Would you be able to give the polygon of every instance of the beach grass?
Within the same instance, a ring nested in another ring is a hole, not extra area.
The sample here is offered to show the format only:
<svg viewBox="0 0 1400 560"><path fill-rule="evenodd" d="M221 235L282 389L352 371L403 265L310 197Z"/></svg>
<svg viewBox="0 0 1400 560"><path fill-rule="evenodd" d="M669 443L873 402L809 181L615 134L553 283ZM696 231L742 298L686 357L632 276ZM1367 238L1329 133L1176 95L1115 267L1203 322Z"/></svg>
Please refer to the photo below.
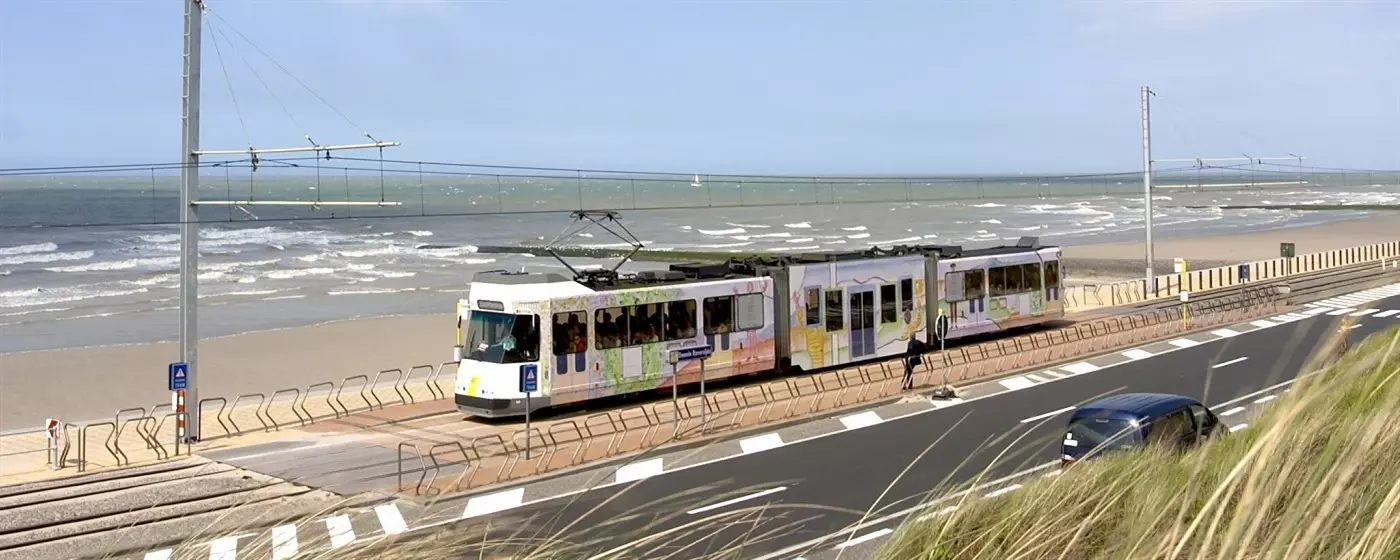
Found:
<svg viewBox="0 0 1400 560"><path fill-rule="evenodd" d="M1192 558L1363 559L1400 557L1400 375L1400 328L1377 334L1298 383L1240 431L1212 439L1184 454L1156 447L1129 454L1108 455L1067 467L1060 476L1038 479L1005 496L962 503L949 514L904 523L878 551L877 558L934 560L953 559L1130 559ZM1322 351L1319 356L1337 356L1336 351Z"/></svg>

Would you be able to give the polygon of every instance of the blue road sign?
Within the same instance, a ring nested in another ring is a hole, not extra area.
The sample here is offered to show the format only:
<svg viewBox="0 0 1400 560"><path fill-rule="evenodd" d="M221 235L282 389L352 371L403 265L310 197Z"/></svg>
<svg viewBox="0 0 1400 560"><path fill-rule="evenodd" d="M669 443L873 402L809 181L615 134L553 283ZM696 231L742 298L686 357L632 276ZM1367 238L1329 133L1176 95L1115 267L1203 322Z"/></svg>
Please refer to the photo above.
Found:
<svg viewBox="0 0 1400 560"><path fill-rule="evenodd" d="M187 387L188 364L183 362L169 363L168 370L168 385L170 391L185 390Z"/></svg>
<svg viewBox="0 0 1400 560"><path fill-rule="evenodd" d="M677 350L677 357L678 361L683 361L707 358L712 355L713 347L707 345L694 347L684 348Z"/></svg>
<svg viewBox="0 0 1400 560"><path fill-rule="evenodd" d="M947 335L949 327L949 320L947 315L938 315L935 319L935 336L939 339L945 339Z"/></svg>
<svg viewBox="0 0 1400 560"><path fill-rule="evenodd" d="M520 367L520 375L519 390L523 393L532 393L538 390L538 364L522 364Z"/></svg>

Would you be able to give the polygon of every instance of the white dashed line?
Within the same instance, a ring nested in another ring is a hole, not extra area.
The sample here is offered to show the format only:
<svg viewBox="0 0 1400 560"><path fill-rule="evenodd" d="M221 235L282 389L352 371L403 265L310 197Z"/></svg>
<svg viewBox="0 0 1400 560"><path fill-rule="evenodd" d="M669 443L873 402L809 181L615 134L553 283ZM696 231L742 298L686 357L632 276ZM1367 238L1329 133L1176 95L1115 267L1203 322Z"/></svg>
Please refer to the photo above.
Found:
<svg viewBox="0 0 1400 560"><path fill-rule="evenodd" d="M1232 433L1247 428L1249 424L1240 424L1229 427L1229 431Z"/></svg>
<svg viewBox="0 0 1400 560"><path fill-rule="evenodd" d="M1376 313L1380 309L1376 309L1369 309L1361 310L1349 315L1353 317L1369 315L1369 314Z"/></svg>
<svg viewBox="0 0 1400 560"><path fill-rule="evenodd" d="M1332 316L1336 316L1341 315L1352 312L1357 310L1354 308L1341 308L1328 312L1327 315Z"/></svg>
<svg viewBox="0 0 1400 560"><path fill-rule="evenodd" d="M780 435L776 433L770 433L759 436L740 440L740 446L744 454L749 454L773 449L785 445Z"/></svg>
<svg viewBox="0 0 1400 560"><path fill-rule="evenodd" d="M997 497L1017 490L1024 486L1020 484L1014 484L994 491L985 495L984 498L989 499Z"/></svg>
<svg viewBox="0 0 1400 560"><path fill-rule="evenodd" d="M1400 310L1388 310L1377 313L1374 317L1381 317L1379 318L1388 317L1400 313Z"/></svg>
<svg viewBox="0 0 1400 560"><path fill-rule="evenodd" d="M1210 332L1210 333L1223 338L1225 338L1237 336L1241 333L1228 329L1218 329Z"/></svg>
<svg viewBox="0 0 1400 560"><path fill-rule="evenodd" d="M1035 382L1031 381L1023 376L1017 376L999 382L1001 385L1012 391L1023 389L1035 386Z"/></svg>
<svg viewBox="0 0 1400 560"><path fill-rule="evenodd" d="M1262 397L1252 402L1255 404L1262 404L1273 400L1278 397L1275 395L1267 395L1269 396Z"/></svg>
<svg viewBox="0 0 1400 560"><path fill-rule="evenodd" d="M1169 344L1179 347L1183 348L1187 348L1197 346L1201 343L1188 339L1184 338L1169 340Z"/></svg>
<svg viewBox="0 0 1400 560"><path fill-rule="evenodd" d="M299 550L297 536L297 530L295 525L289 524L275 527L272 530L272 560L283 560L296 556Z"/></svg>
<svg viewBox="0 0 1400 560"><path fill-rule="evenodd" d="M1262 328L1267 328L1276 326L1278 324L1264 320L1257 320L1250 323L1252 325Z"/></svg>
<svg viewBox="0 0 1400 560"><path fill-rule="evenodd" d="M922 521L949 514L957 510L959 506L947 506L935 512L923 515L917 518L916 521Z"/></svg>
<svg viewBox="0 0 1400 560"><path fill-rule="evenodd" d="M1236 414L1245 410L1245 407L1235 407L1221 413L1220 416L1224 417L1225 416L1230 416Z"/></svg>
<svg viewBox="0 0 1400 560"><path fill-rule="evenodd" d="M894 531L888 527L862 536L851 539L835 546L836 551L842 549L882 537L892 533Z"/></svg>
<svg viewBox="0 0 1400 560"><path fill-rule="evenodd" d="M618 468L615 475L617 483L629 482L640 480L663 473L663 458L659 457L653 459L626 465Z"/></svg>
<svg viewBox="0 0 1400 560"><path fill-rule="evenodd" d="M1028 374L1024 376L1030 380L1036 383L1044 383L1049 381L1048 379L1039 377L1032 374Z"/></svg>
<svg viewBox="0 0 1400 560"><path fill-rule="evenodd" d="M787 490L787 486L780 486L751 494L735 498L688 511L687 514L694 515L717 509L780 492Z"/></svg>
<svg viewBox="0 0 1400 560"><path fill-rule="evenodd" d="M151 552L144 555L144 560L168 560L172 557L173 551L172 549L165 549Z"/></svg>
<svg viewBox="0 0 1400 560"><path fill-rule="evenodd" d="M848 429L857 429L874 425L884 421L874 410L861 413L843 417L839 421Z"/></svg>
<svg viewBox="0 0 1400 560"><path fill-rule="evenodd" d="M1249 357L1242 357L1220 363L1211 367L1215 368L1219 368L1224 367L1245 361Z"/></svg>
<svg viewBox="0 0 1400 560"><path fill-rule="evenodd" d="M391 535L401 533L407 529L407 525L401 513L396 504L390 503L377 506L374 509L376 514L385 533Z"/></svg>
<svg viewBox="0 0 1400 560"><path fill-rule="evenodd" d="M490 514L520 506L523 502L524 488L520 487L496 493L471 498L465 508L461 518L468 518ZM349 528L347 516L338 516L345 518L346 527ZM659 457L656 461L660 461Z"/></svg>
<svg viewBox="0 0 1400 560"><path fill-rule="evenodd" d="M1101 368L1087 362L1079 362L1061 367L1064 370L1076 375L1084 374L1102 369Z"/></svg>
<svg viewBox="0 0 1400 560"><path fill-rule="evenodd" d="M356 537L348 515L338 515L325 519L329 534L332 548L340 548L348 545L355 541ZM471 508L470 502L467 509ZM523 496L523 487L521 491Z"/></svg>
<svg viewBox="0 0 1400 560"><path fill-rule="evenodd" d="M1151 353L1140 349L1133 349L1119 353L1123 356L1133 360L1138 360L1150 358L1155 355Z"/></svg>

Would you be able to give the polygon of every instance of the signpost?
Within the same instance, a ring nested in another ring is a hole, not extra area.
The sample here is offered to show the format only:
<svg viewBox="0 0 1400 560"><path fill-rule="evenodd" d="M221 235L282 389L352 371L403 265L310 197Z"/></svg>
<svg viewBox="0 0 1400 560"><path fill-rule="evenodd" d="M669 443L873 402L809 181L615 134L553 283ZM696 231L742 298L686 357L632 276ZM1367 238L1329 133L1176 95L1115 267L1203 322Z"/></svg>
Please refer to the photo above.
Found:
<svg viewBox="0 0 1400 560"><path fill-rule="evenodd" d="M706 359L713 354L713 346L706 345L679 349L670 351L669 358L672 368L673 403L678 409L678 366L681 361L700 360L700 392L702 400L702 433L707 429L708 404L705 395Z"/></svg>
<svg viewBox="0 0 1400 560"><path fill-rule="evenodd" d="M1295 243L1280 243L1280 254L1281 258L1288 259L1286 274L1291 276L1293 272L1293 262L1292 260L1295 256Z"/></svg>
<svg viewBox="0 0 1400 560"><path fill-rule="evenodd" d="M59 437L60 423L59 419L48 418L45 423L49 446L48 447L51 470L57 471L61 469L58 441Z"/></svg>
<svg viewBox="0 0 1400 560"><path fill-rule="evenodd" d="M939 313L934 322L934 333L939 342L939 352L940 358L943 358L943 353L946 348L946 339L949 328L949 319L943 309L939 309ZM947 378L947 372L948 368L943 366L941 376L942 380L941 385L934 391L933 396L936 398L953 398L956 396L955 392L948 383Z"/></svg>
<svg viewBox="0 0 1400 560"><path fill-rule="evenodd" d="M191 443L186 434L186 423L185 396L188 385L189 369L188 362L175 362L168 365L168 388L172 394L172 408L176 415L175 451L178 456L181 442Z"/></svg>
<svg viewBox="0 0 1400 560"><path fill-rule="evenodd" d="M1184 291L1180 293L1181 308L1182 324L1183 330L1187 329L1189 324L1188 320L1189 310L1188 305L1190 292Z"/></svg>
<svg viewBox="0 0 1400 560"><path fill-rule="evenodd" d="M531 394L538 390L538 364L521 364L519 371L520 375L519 382L519 391L525 393L525 397L526 459L530 459L531 453L530 415L531 405Z"/></svg>

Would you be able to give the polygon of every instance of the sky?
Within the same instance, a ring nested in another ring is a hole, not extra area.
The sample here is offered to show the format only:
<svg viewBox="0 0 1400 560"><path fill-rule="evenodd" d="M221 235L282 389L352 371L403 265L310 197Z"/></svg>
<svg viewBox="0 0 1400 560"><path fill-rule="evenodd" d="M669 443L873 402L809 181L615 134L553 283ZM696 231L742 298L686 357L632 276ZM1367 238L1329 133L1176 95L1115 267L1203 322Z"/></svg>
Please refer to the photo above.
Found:
<svg viewBox="0 0 1400 560"><path fill-rule="evenodd" d="M691 1L209 0L203 46L203 149L304 146L306 133L323 145L363 142L363 133L404 144L385 153L396 159L555 167L721 173L980 173L1126 171L1141 169L1140 86L1153 87L1153 158L1305 155L1317 167L1400 169L1400 2L1331 0L1294 2L854 1ZM0 166L173 162L179 159L182 11L179 0L0 0Z"/></svg>

